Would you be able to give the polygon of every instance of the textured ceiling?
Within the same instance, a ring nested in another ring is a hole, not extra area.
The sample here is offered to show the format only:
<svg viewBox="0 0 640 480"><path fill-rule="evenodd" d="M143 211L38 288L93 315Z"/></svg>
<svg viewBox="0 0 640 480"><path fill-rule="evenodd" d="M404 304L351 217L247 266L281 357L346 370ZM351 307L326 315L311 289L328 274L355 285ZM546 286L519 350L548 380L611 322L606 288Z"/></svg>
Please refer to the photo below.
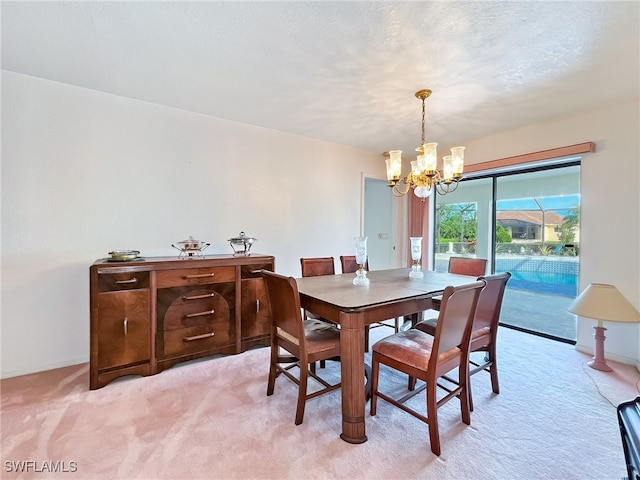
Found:
<svg viewBox="0 0 640 480"><path fill-rule="evenodd" d="M447 145L639 97L640 2L435 1L431 2L248 2L53 2L1 1L2 69L255 125L380 152L399 148L411 153L420 141L420 101L413 96L418 89L431 88L434 94L427 100L427 140Z"/></svg>

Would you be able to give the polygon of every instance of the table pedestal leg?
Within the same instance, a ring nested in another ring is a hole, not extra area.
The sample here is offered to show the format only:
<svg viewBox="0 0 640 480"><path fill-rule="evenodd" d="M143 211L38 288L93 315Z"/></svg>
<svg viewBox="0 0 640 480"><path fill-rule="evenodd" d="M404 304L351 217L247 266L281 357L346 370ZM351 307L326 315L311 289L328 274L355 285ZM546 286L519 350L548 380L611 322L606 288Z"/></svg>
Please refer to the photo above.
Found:
<svg viewBox="0 0 640 480"><path fill-rule="evenodd" d="M341 355L342 432L340 436L345 442L358 444L366 442L365 423L365 405L366 399L364 365L364 323L363 314L350 314L341 312L340 317L341 333L340 337Z"/></svg>

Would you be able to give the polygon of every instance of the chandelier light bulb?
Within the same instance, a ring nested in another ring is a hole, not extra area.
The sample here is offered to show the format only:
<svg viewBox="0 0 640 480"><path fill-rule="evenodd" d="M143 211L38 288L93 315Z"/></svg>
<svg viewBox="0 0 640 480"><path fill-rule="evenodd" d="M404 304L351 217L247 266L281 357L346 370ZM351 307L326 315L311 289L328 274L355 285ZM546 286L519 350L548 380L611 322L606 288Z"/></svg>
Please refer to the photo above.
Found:
<svg viewBox="0 0 640 480"><path fill-rule="evenodd" d="M437 143L428 143L424 145L425 171L436 171L437 167Z"/></svg>
<svg viewBox="0 0 640 480"><path fill-rule="evenodd" d="M461 176L463 171L464 163L464 153L465 147L461 146L451 148L452 165L453 175L456 176Z"/></svg>
<svg viewBox="0 0 640 480"><path fill-rule="evenodd" d="M388 181L397 181L400 179L402 166L401 165L401 150L393 150L389 152L390 158L386 160L387 172L387 177Z"/></svg>
<svg viewBox="0 0 640 480"><path fill-rule="evenodd" d="M450 154L449 156L444 156L443 159L443 177L445 182L449 182L452 180L453 176L453 158Z"/></svg>

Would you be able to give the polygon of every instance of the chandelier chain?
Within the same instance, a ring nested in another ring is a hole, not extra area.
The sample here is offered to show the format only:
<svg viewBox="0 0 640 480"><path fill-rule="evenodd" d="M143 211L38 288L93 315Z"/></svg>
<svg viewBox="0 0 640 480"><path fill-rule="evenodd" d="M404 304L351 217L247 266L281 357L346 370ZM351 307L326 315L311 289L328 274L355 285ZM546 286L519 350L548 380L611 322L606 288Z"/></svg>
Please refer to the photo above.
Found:
<svg viewBox="0 0 640 480"><path fill-rule="evenodd" d="M422 102L422 138L421 145L424 145L425 143L425 100L423 97Z"/></svg>

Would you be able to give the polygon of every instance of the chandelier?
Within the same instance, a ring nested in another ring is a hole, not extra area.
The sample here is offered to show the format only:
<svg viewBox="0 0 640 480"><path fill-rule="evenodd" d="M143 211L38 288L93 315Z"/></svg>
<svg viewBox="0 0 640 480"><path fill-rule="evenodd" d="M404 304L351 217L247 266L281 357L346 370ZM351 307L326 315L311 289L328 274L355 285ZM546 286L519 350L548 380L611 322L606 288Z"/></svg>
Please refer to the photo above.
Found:
<svg viewBox="0 0 640 480"><path fill-rule="evenodd" d="M461 178L464 164L464 151L465 147L461 146L451 148L451 155L443 156L443 165L442 176L437 169L437 143L425 143L425 101L433 92L427 88L414 93L416 97L422 101L422 133L421 144L416 150L418 154L415 161L411 161L411 171L406 177L401 178L402 165L401 160L402 150L389 150L389 157L386 162L388 185L392 189L392 193L398 197L406 195L412 187L415 195L424 201L435 189L442 195L452 192L456 189Z"/></svg>

